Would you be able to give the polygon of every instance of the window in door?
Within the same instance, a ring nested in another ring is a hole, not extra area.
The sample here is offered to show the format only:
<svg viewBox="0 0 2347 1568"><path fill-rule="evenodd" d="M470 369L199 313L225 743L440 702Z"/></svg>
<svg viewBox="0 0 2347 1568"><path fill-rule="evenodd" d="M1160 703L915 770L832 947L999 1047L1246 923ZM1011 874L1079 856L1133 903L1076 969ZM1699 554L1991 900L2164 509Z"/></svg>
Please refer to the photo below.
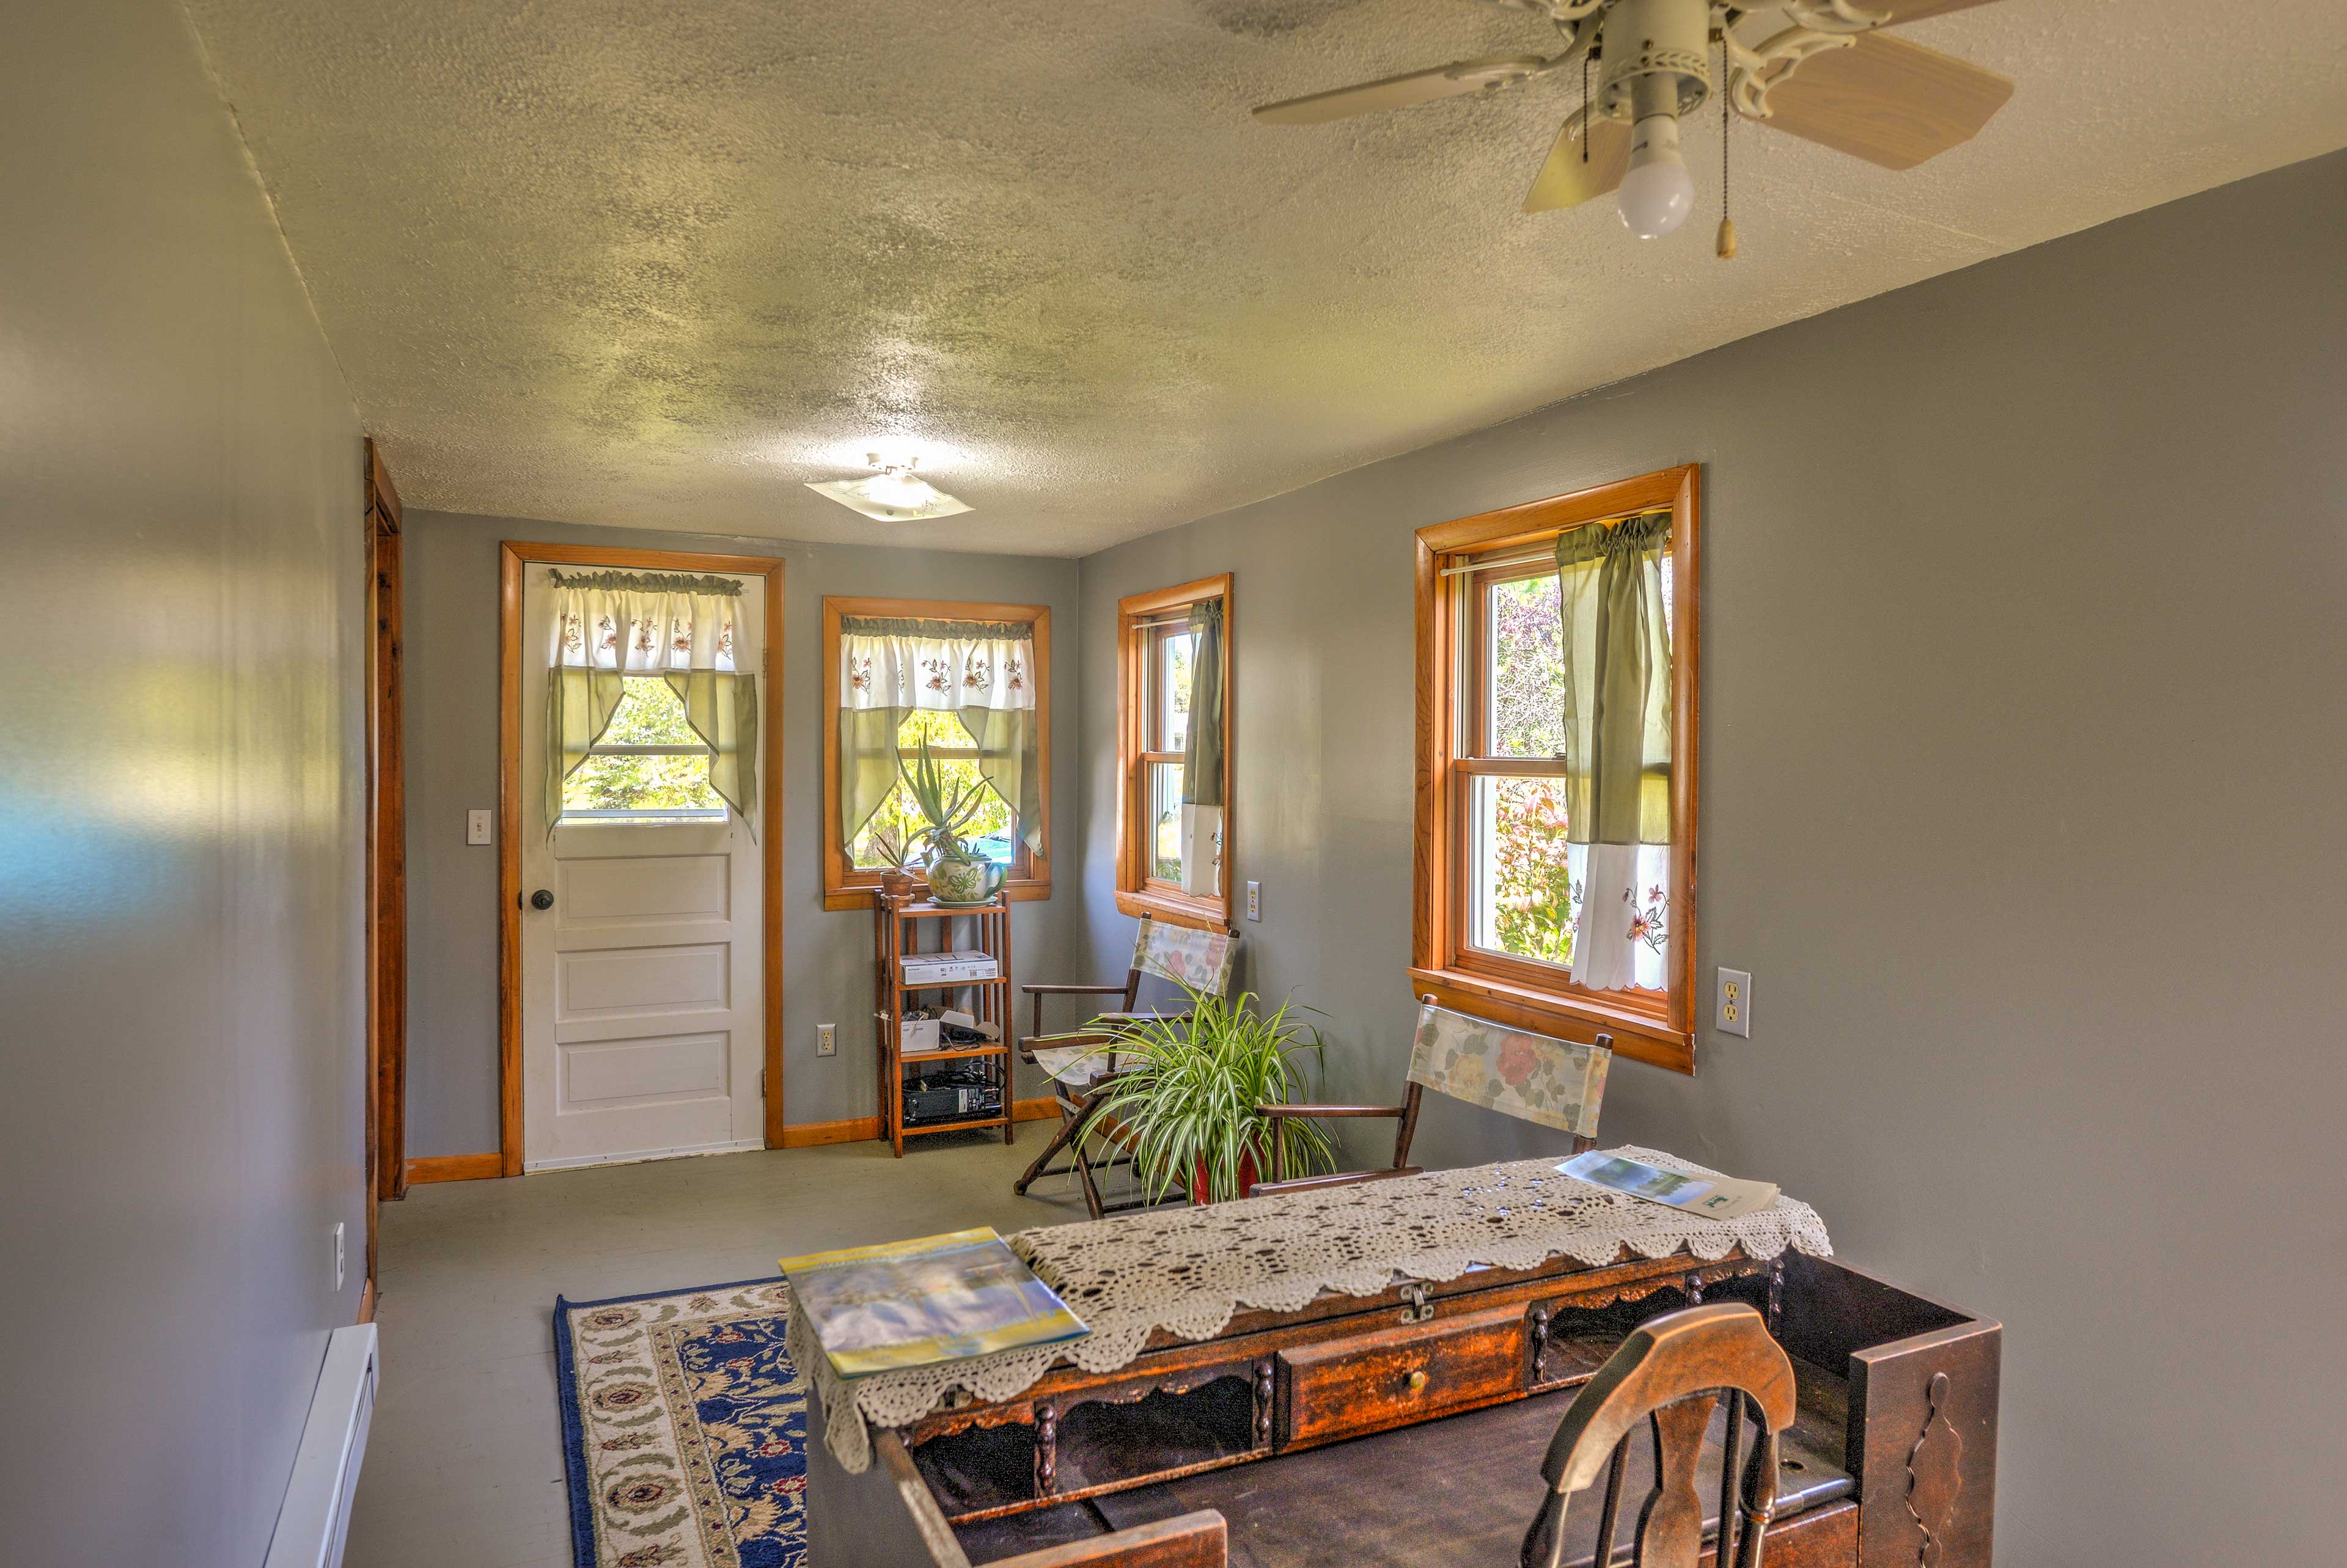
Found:
<svg viewBox="0 0 2347 1568"><path fill-rule="evenodd" d="M604 736L589 748L587 759L563 781L562 821L724 821L728 806L709 782L710 748L690 727L682 702L662 675L628 675L622 699Z"/></svg>
<svg viewBox="0 0 2347 1568"><path fill-rule="evenodd" d="M1696 631L1694 618L1695 471L1680 469L1423 529L1419 535L1419 809L1412 986L1452 1007L1526 1028L1585 1039L1604 1028L1624 1054L1691 1071L1694 913Z"/></svg>
<svg viewBox="0 0 2347 1568"><path fill-rule="evenodd" d="M1122 599L1119 604L1122 803L1116 897L1120 909L1198 927L1224 929L1231 923L1233 651L1232 579L1228 574Z"/></svg>

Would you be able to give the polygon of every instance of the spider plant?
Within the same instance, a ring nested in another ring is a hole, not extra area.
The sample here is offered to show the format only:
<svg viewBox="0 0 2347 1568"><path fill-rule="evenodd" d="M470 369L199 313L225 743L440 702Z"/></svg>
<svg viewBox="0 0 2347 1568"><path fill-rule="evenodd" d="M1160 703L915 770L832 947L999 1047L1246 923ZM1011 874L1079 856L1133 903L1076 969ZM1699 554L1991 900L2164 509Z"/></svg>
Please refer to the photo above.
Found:
<svg viewBox="0 0 2347 1568"><path fill-rule="evenodd" d="M1266 1016L1251 993L1231 999L1183 986L1188 1012L1152 1019L1095 1019L1085 1033L1114 1036L1091 1054L1111 1054L1118 1073L1105 1084L1103 1112L1128 1129L1136 1173L1153 1201L1185 1188L1207 1203L1237 1197L1254 1168L1268 1167L1276 1145L1284 1173L1290 1178L1335 1169L1334 1142L1317 1122L1260 1115L1257 1106L1294 1102L1307 1087L1295 1058L1308 1051L1318 1063L1325 1047L1317 1028L1291 1020L1288 1003Z"/></svg>
<svg viewBox="0 0 2347 1568"><path fill-rule="evenodd" d="M967 858L962 846L961 831L986 807L986 785L981 779L958 781L948 776L944 766L932 756L928 739L921 740L917 762L899 761L900 771L916 806L928 825L925 835L939 856Z"/></svg>

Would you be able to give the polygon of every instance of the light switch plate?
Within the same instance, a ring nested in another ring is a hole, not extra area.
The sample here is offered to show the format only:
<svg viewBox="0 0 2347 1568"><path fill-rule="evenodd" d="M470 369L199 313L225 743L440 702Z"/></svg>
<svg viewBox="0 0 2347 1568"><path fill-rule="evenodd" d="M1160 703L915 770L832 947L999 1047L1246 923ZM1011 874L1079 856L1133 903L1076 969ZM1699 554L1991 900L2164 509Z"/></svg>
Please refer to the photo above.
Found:
<svg viewBox="0 0 2347 1568"><path fill-rule="evenodd" d="M1715 1027L1717 1031L1749 1038L1752 978L1748 972L1723 968L1717 969L1717 987Z"/></svg>
<svg viewBox="0 0 2347 1568"><path fill-rule="evenodd" d="M1245 912L1247 919L1260 921L1260 882L1250 880L1245 883L1246 892Z"/></svg>
<svg viewBox="0 0 2347 1568"><path fill-rule="evenodd" d="M336 1222L332 1228L334 1281L334 1287L339 1293L344 1286L346 1269L345 1239L345 1229L343 1222Z"/></svg>
<svg viewBox="0 0 2347 1568"><path fill-rule="evenodd" d="M493 812L489 810L471 810L466 813L466 844L475 846L487 845L492 843L493 823Z"/></svg>

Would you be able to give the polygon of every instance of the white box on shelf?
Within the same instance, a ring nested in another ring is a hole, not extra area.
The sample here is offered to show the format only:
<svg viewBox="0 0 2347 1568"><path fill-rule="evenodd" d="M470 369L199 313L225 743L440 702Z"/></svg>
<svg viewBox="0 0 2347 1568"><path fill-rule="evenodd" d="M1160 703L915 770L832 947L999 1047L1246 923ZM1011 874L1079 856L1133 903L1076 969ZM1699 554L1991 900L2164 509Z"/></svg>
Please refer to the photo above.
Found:
<svg viewBox="0 0 2347 1568"><path fill-rule="evenodd" d="M900 1020L900 1051L907 1055L937 1051L940 1047L940 1023L938 1020L923 1017L907 1016Z"/></svg>
<svg viewBox="0 0 2347 1568"><path fill-rule="evenodd" d="M978 950L907 955L900 959L901 983L907 986L929 984L963 983L999 979L1000 968L997 958Z"/></svg>

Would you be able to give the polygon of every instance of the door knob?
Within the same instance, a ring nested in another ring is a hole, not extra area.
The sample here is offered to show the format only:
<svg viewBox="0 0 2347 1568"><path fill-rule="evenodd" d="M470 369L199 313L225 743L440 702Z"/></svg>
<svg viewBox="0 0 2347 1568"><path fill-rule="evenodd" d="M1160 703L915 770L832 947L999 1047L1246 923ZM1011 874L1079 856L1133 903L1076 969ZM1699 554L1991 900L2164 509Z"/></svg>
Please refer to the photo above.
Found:
<svg viewBox="0 0 2347 1568"><path fill-rule="evenodd" d="M528 899L532 908L541 911L550 909L556 901L550 890L541 888L532 893Z"/></svg>

